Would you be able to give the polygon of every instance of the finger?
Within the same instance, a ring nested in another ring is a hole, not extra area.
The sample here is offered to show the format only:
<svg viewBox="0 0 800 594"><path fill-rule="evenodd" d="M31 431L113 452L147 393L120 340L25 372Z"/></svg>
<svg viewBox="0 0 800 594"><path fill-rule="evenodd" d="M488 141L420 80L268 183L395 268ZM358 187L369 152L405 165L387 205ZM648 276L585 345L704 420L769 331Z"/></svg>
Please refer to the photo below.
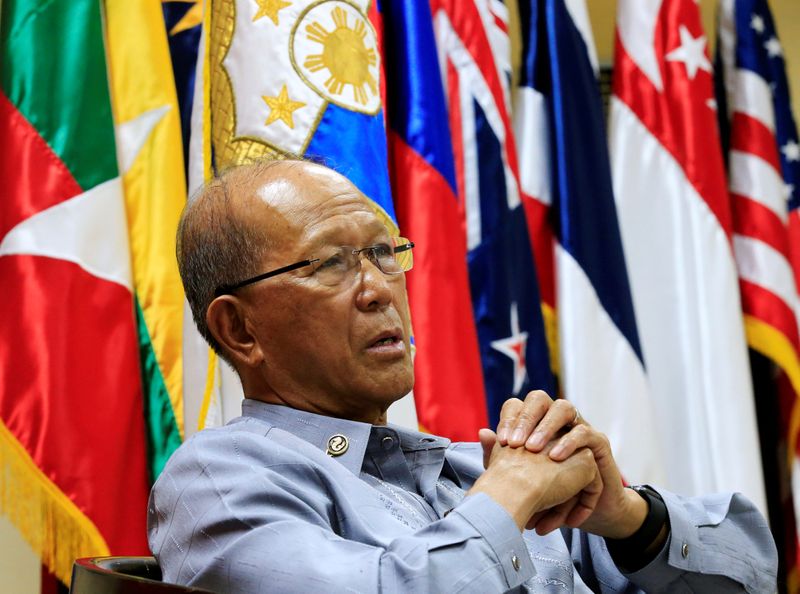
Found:
<svg viewBox="0 0 800 594"><path fill-rule="evenodd" d="M508 444L508 439L515 423L517 414L523 406L523 402L517 398L510 398L503 403L500 414L500 418L497 429L497 434L499 443L504 446Z"/></svg>
<svg viewBox="0 0 800 594"><path fill-rule="evenodd" d="M548 513L548 510L544 510L535 513L533 517L529 520L525 527L525 529L529 530L533 530L541 519L543 517Z"/></svg>
<svg viewBox="0 0 800 594"><path fill-rule="evenodd" d="M483 462L484 468L488 468L492 451L497 441L497 435L491 429L485 428L481 428L478 433L479 441L483 451Z"/></svg>
<svg viewBox="0 0 800 594"><path fill-rule="evenodd" d="M545 535L560 527L565 524L566 519L578 503L579 498L577 495L549 510L539 519L535 526L536 532L540 535Z"/></svg>
<svg viewBox="0 0 800 594"><path fill-rule="evenodd" d="M576 503L564 520L564 524L572 528L576 528L580 526L594 513L603 491L604 486L601 475L598 471L593 481L578 495L578 499Z"/></svg>
<svg viewBox="0 0 800 594"><path fill-rule="evenodd" d="M585 447L589 448L593 453L597 461L609 454L610 454L610 444L606 436L585 423L576 426L560 438L550 450L548 454L553 461L562 461L566 459L579 449Z"/></svg>
<svg viewBox="0 0 800 594"><path fill-rule="evenodd" d="M535 452L541 451L547 443L556 438L559 432L566 427L570 427L573 421L576 417L576 407L566 400L560 399L553 402L549 407L545 415L537 425L534 432L528 437L525 443L525 447L529 450Z"/></svg>
<svg viewBox="0 0 800 594"><path fill-rule="evenodd" d="M522 407L517 413L513 430L508 439L508 445L512 447L518 447L523 445L540 422L546 415L553 404L553 400L544 392L540 390L536 390L529 393L526 397Z"/></svg>

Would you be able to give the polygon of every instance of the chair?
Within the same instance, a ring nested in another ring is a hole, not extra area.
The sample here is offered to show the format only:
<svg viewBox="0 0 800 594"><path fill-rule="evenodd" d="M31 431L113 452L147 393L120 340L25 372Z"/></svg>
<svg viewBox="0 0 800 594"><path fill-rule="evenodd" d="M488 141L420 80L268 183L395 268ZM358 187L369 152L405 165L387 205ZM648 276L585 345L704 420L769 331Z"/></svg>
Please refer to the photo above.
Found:
<svg viewBox="0 0 800 594"><path fill-rule="evenodd" d="M78 559L74 562L70 590L70 594L151 594L205 593L210 594L208 590L165 583L161 581L162 576L160 568L153 557L96 557Z"/></svg>

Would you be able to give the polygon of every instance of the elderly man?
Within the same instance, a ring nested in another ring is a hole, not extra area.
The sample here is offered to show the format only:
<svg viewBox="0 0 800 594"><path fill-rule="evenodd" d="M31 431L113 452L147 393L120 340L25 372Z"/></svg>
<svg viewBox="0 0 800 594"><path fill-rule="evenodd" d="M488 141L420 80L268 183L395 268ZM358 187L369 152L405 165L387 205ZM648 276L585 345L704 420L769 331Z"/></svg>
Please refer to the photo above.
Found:
<svg viewBox="0 0 800 594"><path fill-rule="evenodd" d="M463 444L385 424L386 408L411 390L413 383L409 317L404 274L411 266L412 242L392 237L366 198L345 178L322 166L300 161L279 161L235 168L210 183L187 208L180 223L178 256L182 278L197 327L215 350L238 371L246 397L241 417L220 428L200 432L176 451L152 491L149 513L149 542L167 580L223 592L640 592L772 592L775 588L776 550L764 520L748 501L736 493L684 499L662 490L624 488L606 438L582 421L572 405L537 392L505 403L497 434L483 429L479 444Z"/></svg>

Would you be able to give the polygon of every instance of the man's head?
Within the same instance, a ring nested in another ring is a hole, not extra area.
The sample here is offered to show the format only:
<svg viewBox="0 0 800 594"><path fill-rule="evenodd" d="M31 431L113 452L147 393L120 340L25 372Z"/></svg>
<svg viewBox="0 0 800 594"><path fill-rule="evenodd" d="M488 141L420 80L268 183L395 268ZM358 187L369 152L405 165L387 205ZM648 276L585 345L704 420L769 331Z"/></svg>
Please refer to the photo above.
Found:
<svg viewBox="0 0 800 594"><path fill-rule="evenodd" d="M374 422L392 402L408 392L413 384L408 310L404 274L385 274L363 254L359 265L334 286L329 286L330 278L321 269L342 245L358 249L381 244L393 245L390 235L368 201L346 178L321 165L300 161L274 161L232 169L209 184L187 208L182 217L178 235L178 255L180 271L196 324L206 339L239 373L247 396L332 416ZM268 278L214 297L215 290L297 262L319 259L316 263Z"/></svg>

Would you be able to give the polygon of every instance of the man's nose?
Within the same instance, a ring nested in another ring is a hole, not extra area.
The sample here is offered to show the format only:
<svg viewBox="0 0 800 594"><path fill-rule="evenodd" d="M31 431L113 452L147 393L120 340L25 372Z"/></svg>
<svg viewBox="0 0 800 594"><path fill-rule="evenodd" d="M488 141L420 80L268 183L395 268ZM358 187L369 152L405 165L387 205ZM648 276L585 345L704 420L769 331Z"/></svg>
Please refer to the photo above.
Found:
<svg viewBox="0 0 800 594"><path fill-rule="evenodd" d="M368 257L366 253L361 253L361 265L358 275L359 291L357 297L357 306L361 309L367 310L372 309L379 309L388 305L392 300L391 280L388 275L384 274L373 260Z"/></svg>

